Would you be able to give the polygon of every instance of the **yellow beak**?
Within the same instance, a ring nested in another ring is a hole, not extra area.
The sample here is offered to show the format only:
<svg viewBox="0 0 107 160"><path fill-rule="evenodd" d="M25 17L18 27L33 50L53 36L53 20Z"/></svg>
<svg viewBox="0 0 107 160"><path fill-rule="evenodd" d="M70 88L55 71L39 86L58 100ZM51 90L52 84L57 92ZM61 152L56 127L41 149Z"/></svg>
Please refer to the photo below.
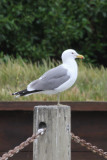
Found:
<svg viewBox="0 0 107 160"><path fill-rule="evenodd" d="M84 59L85 57L83 55L79 55L79 53L76 58Z"/></svg>

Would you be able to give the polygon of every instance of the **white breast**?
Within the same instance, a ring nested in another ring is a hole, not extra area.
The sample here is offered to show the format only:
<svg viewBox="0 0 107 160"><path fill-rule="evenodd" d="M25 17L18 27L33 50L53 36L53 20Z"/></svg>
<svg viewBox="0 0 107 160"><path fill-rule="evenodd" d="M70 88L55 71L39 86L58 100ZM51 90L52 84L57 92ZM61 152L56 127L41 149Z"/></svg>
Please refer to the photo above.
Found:
<svg viewBox="0 0 107 160"><path fill-rule="evenodd" d="M76 62L73 58L72 60L70 59L67 63L63 63L62 66L67 69L68 72L67 73L70 77L70 79L54 90L58 91L56 92L61 92L68 89L69 88L74 84L77 78L78 72L78 67Z"/></svg>

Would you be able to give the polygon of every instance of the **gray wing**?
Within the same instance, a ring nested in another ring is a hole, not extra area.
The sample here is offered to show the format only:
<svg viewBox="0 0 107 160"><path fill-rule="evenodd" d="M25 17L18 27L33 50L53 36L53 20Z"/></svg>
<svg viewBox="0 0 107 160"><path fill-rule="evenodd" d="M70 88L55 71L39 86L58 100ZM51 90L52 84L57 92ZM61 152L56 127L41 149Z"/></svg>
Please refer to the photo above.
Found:
<svg viewBox="0 0 107 160"><path fill-rule="evenodd" d="M49 90L53 90L58 87L69 79L70 77L71 76L67 75L67 69L63 68L60 64L60 66L54 68L50 70L45 73L38 79L30 83L27 88L28 91L37 90L43 90L41 91Z"/></svg>

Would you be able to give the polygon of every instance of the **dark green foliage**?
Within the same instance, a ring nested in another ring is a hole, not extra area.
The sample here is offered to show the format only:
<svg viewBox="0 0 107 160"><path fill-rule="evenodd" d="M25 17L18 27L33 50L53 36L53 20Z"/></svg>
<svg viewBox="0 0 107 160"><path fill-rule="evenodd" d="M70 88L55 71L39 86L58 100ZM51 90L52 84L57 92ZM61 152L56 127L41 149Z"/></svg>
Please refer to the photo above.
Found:
<svg viewBox="0 0 107 160"><path fill-rule="evenodd" d="M107 41L107 0L75 0L70 1L62 0L17 0L19 1L13 0L0 0L0 51L5 54L12 55L15 57L20 56L27 59L31 59L32 61L39 60L43 58L53 57L58 59L64 50L70 48L74 48L82 54L86 55L86 59L88 62L104 64L107 67L107 55L106 51L107 45L106 41Z"/></svg>

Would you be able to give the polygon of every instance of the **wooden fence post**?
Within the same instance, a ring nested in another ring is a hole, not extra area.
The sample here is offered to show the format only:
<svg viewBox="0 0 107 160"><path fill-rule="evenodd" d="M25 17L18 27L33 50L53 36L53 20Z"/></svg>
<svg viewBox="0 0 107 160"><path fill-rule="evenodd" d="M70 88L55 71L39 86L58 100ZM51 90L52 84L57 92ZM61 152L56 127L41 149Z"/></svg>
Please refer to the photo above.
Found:
<svg viewBox="0 0 107 160"><path fill-rule="evenodd" d="M70 136L71 128L71 111L69 106L63 106L65 105L60 106L54 105L50 105L52 106L36 106L34 109L34 121L33 132L36 133L37 133L38 129L46 126L46 133L42 136L35 140L33 144L33 160L71 160L71 134Z"/></svg>

